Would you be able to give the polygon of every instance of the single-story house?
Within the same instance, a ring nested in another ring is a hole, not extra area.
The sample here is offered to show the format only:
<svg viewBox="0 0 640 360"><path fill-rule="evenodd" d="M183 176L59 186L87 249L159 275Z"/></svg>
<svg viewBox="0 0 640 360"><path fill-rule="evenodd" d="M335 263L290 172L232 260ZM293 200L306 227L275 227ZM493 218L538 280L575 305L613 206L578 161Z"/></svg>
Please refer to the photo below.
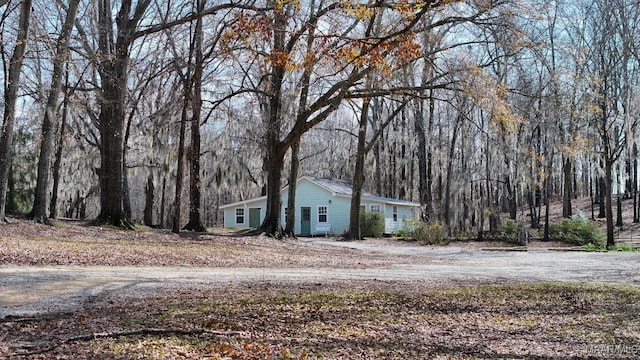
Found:
<svg viewBox="0 0 640 360"><path fill-rule="evenodd" d="M303 176L298 179L296 188L295 225L294 233L302 236L335 234L340 235L348 230L352 187L349 182L342 180ZM404 220L415 219L421 204L407 201L376 196L364 192L361 197L361 207L368 211L381 213L385 221L385 234L394 234L405 226ZM263 196L220 206L224 213L224 227L229 228L256 228L262 224L266 211L266 196ZM282 212L281 216L284 227L286 217L288 196L288 185L281 190L282 202Z"/></svg>

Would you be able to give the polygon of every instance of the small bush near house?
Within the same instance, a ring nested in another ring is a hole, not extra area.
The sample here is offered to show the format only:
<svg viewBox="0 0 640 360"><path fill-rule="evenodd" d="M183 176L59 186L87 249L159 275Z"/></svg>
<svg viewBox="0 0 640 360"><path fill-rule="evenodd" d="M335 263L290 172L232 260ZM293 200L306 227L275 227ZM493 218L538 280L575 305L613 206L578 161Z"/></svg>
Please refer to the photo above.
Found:
<svg viewBox="0 0 640 360"><path fill-rule="evenodd" d="M360 216L361 235L364 237L380 237L383 235L385 228L384 220L380 213L374 212L361 211Z"/></svg>
<svg viewBox="0 0 640 360"><path fill-rule="evenodd" d="M549 225L549 235L551 240L562 241L581 246L591 244L600 247L604 247L606 239L605 235L597 226L594 222L587 219L583 219L579 217L574 217L576 218L564 219L559 223Z"/></svg>
<svg viewBox="0 0 640 360"><path fill-rule="evenodd" d="M422 220L418 219L412 220L405 220L404 229L398 232L398 236L421 242L427 244L439 244L444 242L444 227L438 223L425 224Z"/></svg>

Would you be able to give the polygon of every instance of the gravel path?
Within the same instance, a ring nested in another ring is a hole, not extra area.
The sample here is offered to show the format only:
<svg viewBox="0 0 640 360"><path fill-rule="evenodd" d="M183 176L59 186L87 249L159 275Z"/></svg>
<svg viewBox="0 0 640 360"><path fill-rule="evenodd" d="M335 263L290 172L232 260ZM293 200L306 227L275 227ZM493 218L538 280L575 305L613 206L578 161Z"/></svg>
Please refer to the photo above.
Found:
<svg viewBox="0 0 640 360"><path fill-rule="evenodd" d="M9 266L0 267L0 319L9 315L21 315L49 311L68 311L80 306L92 298L113 295L135 296L138 292L149 291L160 288L214 286L221 286L232 283L326 283L340 281L376 280L381 281L404 282L446 283L450 281L463 282L503 282L520 281L527 282L552 281L596 282L640 286L640 254L623 252L593 253L536 249L527 252L505 251L490 251L453 246L441 247L421 247L410 244L383 242L340 242L323 239L302 239L317 246L346 247L362 253L362 268L349 269L331 268L193 268L171 267L90 267L56 266L47 267ZM367 266L367 257L381 253L392 255L399 260L383 267Z"/></svg>

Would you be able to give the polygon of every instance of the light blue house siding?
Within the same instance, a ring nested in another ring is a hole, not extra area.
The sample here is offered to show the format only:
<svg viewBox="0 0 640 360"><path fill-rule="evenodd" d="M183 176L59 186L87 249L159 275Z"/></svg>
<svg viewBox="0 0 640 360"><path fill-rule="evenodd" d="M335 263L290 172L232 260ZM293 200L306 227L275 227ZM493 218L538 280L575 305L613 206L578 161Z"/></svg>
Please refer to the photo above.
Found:
<svg viewBox="0 0 640 360"><path fill-rule="evenodd" d="M330 233L340 235L348 229L349 223L350 197L346 197L331 191L324 187L318 185L313 178L301 177L298 182L296 189L295 224L294 233L304 235L315 235L318 225L322 220L326 220L325 223L330 225ZM302 212L304 208L310 209L310 233L306 233L308 229L302 229L303 221ZM288 199L288 192L283 191L283 220ZM320 219L322 207L326 209L326 219Z"/></svg>
<svg viewBox="0 0 640 360"><path fill-rule="evenodd" d="M226 205L221 207L224 215L224 227L227 228L238 229L255 227L251 222L256 221L260 225L264 219L266 207L266 197L265 196L257 198ZM256 215L256 211L258 213L257 219L249 218L250 211L252 216Z"/></svg>
<svg viewBox="0 0 640 360"><path fill-rule="evenodd" d="M326 234L341 235L346 232L349 226L349 217L351 197L351 185L346 181L305 176L298 179L296 188L295 223L294 232L299 235L322 235ZM364 193L361 199L361 205L368 211L379 211L385 220L385 234L394 234L403 227L404 221L415 217L419 204L401 200L378 197ZM222 206L224 213L224 227L229 228L251 228L259 226L264 219L266 208L266 197L261 197ZM282 211L281 218L284 226L288 196L288 188L284 187L282 191Z"/></svg>

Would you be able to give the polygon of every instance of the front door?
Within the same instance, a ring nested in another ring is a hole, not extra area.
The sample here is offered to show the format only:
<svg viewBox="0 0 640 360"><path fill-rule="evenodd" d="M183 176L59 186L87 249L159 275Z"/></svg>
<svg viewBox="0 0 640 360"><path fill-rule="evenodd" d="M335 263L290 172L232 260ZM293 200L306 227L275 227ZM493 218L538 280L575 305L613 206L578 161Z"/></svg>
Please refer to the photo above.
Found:
<svg viewBox="0 0 640 360"><path fill-rule="evenodd" d="M261 209L259 208L250 208L249 211L249 227L252 228L258 228L260 225L260 219Z"/></svg>
<svg viewBox="0 0 640 360"><path fill-rule="evenodd" d="M301 235L311 235L311 208L309 207L302 207L301 210Z"/></svg>

